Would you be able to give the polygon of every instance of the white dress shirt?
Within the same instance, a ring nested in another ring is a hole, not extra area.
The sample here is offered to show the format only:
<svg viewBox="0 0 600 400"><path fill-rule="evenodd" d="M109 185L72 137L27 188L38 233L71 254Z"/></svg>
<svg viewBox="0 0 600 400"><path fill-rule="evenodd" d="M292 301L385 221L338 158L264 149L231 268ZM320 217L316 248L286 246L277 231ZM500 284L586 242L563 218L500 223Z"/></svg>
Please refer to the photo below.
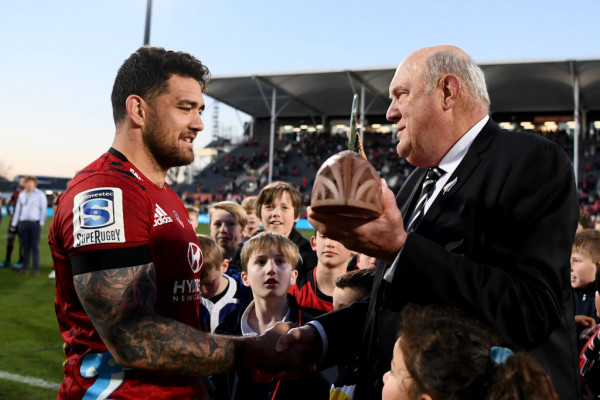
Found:
<svg viewBox="0 0 600 400"><path fill-rule="evenodd" d="M16 227L19 221L38 221L41 227L44 225L46 218L48 205L46 195L40 190L36 188L30 193L26 190L22 190L19 195L17 201L14 216L12 220L11 226Z"/></svg>

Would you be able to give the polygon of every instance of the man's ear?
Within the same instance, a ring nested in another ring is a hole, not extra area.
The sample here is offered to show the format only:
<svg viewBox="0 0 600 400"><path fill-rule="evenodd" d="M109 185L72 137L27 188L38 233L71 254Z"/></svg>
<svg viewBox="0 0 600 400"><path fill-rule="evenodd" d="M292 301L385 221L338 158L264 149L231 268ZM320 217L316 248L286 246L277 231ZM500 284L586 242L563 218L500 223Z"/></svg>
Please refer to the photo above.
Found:
<svg viewBox="0 0 600 400"><path fill-rule="evenodd" d="M311 247L313 251L316 251L316 238L315 236L311 236L310 241Z"/></svg>
<svg viewBox="0 0 600 400"><path fill-rule="evenodd" d="M454 107L459 98L459 94L462 88L461 82L456 76L451 74L447 74L441 78L440 83L443 95L443 110L446 111Z"/></svg>
<svg viewBox="0 0 600 400"><path fill-rule="evenodd" d="M247 274L245 272L241 272L241 276L242 282L246 287L250 287L250 283L249 283Z"/></svg>
<svg viewBox="0 0 600 400"><path fill-rule="evenodd" d="M129 118L133 124L139 127L145 125L146 116L146 112L145 108L147 105L141 97L137 95L130 95L126 100L126 107Z"/></svg>
<svg viewBox="0 0 600 400"><path fill-rule="evenodd" d="M420 399L421 400L433 400L431 396L427 394L421 394Z"/></svg>

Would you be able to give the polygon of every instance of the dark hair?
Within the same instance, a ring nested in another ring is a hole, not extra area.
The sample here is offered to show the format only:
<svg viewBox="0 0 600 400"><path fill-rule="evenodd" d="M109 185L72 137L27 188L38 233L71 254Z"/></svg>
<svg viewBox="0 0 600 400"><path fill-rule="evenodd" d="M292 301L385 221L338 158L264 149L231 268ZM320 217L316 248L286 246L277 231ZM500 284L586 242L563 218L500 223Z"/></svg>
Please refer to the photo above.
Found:
<svg viewBox="0 0 600 400"><path fill-rule="evenodd" d="M502 342L486 327L478 321L467 317L459 309L439 306L420 307L409 305L403 309L399 341L406 367L411 377L409 391L410 398L417 398L422 394L429 394L433 399L456 400L471 399L494 400L558 400L551 379L538 362L526 353L516 351L503 362L498 364L490 359L490 349L495 346L502 346Z"/></svg>
<svg viewBox="0 0 600 400"><path fill-rule="evenodd" d="M368 294L370 293L372 288L375 274L375 268L369 268L367 269L360 269L351 271L344 274L338 277L335 283L336 287L338 287L342 289L347 287L356 288L361 290Z"/></svg>
<svg viewBox="0 0 600 400"><path fill-rule="evenodd" d="M210 78L210 73L207 67L189 53L172 51L160 47L142 46L126 60L119 69L114 83L111 98L113 110L113 116L115 123L122 121L127 113L125 104L127 97L134 94L142 97L150 103L155 97L168 91L168 80L173 75L193 78L197 80L204 91Z"/></svg>

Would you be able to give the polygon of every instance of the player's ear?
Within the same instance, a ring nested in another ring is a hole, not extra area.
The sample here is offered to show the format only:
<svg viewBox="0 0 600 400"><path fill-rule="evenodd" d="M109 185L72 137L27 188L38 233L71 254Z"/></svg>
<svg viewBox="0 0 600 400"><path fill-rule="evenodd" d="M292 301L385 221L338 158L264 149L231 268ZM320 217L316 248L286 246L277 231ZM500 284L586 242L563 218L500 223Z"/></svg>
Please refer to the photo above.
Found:
<svg viewBox="0 0 600 400"><path fill-rule="evenodd" d="M137 126L142 126L145 124L146 114L146 107L147 105L141 96L135 95L130 95L126 100L126 108L128 116L132 123Z"/></svg>
<svg viewBox="0 0 600 400"><path fill-rule="evenodd" d="M311 246L314 252L315 250L316 252L316 238L315 236L311 236L310 241Z"/></svg>

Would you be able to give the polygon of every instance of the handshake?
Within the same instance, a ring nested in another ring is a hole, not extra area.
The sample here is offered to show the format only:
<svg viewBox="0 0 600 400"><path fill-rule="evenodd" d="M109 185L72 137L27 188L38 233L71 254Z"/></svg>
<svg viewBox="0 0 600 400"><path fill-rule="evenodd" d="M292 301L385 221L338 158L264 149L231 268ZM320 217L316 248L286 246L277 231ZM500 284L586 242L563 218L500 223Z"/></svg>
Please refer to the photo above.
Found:
<svg viewBox="0 0 600 400"><path fill-rule="evenodd" d="M273 374L276 379L294 379L300 376L303 370L312 365L319 359L322 349L321 338L316 328L310 325L306 325L297 328L290 322L279 322L260 336L244 338L239 347L240 351L236 352L241 358L236 358L237 367L242 368L256 369Z"/></svg>

